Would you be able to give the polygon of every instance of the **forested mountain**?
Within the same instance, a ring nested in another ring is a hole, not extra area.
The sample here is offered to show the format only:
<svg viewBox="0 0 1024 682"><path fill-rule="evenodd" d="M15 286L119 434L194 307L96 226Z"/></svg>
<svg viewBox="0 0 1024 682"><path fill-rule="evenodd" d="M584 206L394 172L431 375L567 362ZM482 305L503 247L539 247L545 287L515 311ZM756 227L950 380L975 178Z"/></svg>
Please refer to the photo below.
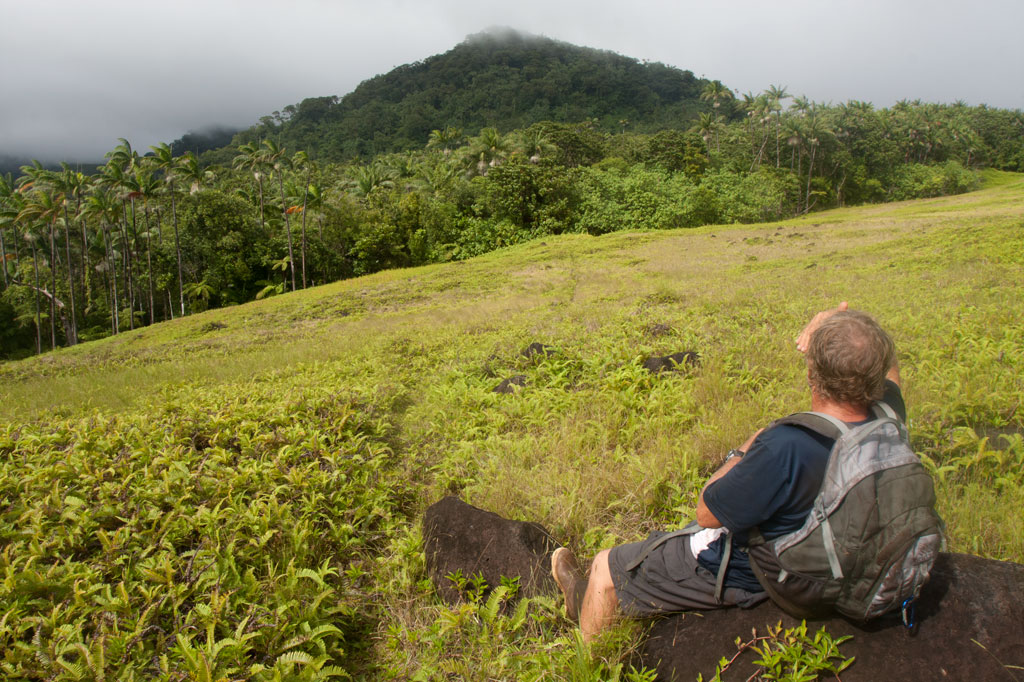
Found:
<svg viewBox="0 0 1024 682"><path fill-rule="evenodd" d="M314 97L284 108L237 138L239 144L273 136L281 146L305 150L313 158L335 162L387 152L421 148L432 130L453 126L471 135L488 126L504 132L542 121L568 122L593 121L599 129L644 132L687 125L710 106L698 98L706 82L685 71L658 63L647 63L606 51L580 47L545 38L504 30L474 35L448 52L397 68L364 82L344 97Z"/></svg>

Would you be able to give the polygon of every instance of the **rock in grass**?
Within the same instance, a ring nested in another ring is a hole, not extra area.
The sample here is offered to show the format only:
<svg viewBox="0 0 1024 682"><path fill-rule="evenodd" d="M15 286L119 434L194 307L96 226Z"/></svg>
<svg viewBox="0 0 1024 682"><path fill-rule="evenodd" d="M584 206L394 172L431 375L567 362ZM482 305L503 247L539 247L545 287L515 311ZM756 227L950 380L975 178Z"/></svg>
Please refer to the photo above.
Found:
<svg viewBox="0 0 1024 682"><path fill-rule="evenodd" d="M498 386L493 389L494 393L508 394L513 393L520 388L525 387L526 379L525 375L515 375L503 380Z"/></svg>
<svg viewBox="0 0 1024 682"><path fill-rule="evenodd" d="M700 355L695 351L684 351L661 357L657 356L653 356L644 361L643 367L650 372L655 374L668 371L677 371L685 367L700 365Z"/></svg>
<svg viewBox="0 0 1024 682"><path fill-rule="evenodd" d="M841 618L807 622L808 636L812 636L823 626L834 639L850 634L853 638L840 645L842 656L857 660L839 676L845 682L963 680L1024 681L1024 565L996 561L968 555L942 553L938 559L915 609L919 627L910 635L896 614L860 626ZM699 674L710 680L722 655L730 659L737 651L735 640L750 641L753 627L763 636L767 627L781 622L787 629L801 624L770 602L749 610L733 609L676 615L655 622L638 656L643 664L658 671L658 680L695 680ZM747 680L757 669L753 662L759 656L748 649L724 675L723 680Z"/></svg>
<svg viewBox="0 0 1024 682"><path fill-rule="evenodd" d="M521 355L527 358L533 358L540 355L547 357L558 353L556 348L537 342L533 342L521 351Z"/></svg>
<svg viewBox="0 0 1024 682"><path fill-rule="evenodd" d="M552 594L558 590L550 574L550 557L557 545L543 526L533 523L507 520L498 515L472 506L455 497L446 497L427 509L423 522L424 545L427 571L439 595L449 604L455 604L464 599L464 594L448 576L460 571L466 579L478 574L485 580L489 590L501 585L501 578L519 578L519 596L534 596L538 594Z"/></svg>

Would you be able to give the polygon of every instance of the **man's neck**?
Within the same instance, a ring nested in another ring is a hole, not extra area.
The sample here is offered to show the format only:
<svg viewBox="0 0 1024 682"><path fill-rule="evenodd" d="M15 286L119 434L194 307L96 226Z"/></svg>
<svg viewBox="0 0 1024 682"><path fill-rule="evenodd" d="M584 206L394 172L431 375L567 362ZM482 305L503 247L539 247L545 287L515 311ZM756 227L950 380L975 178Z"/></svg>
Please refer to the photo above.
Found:
<svg viewBox="0 0 1024 682"><path fill-rule="evenodd" d="M848 403L841 403L832 401L812 391L811 400L811 409L816 412L820 412L834 417L844 422L856 422L868 420L869 415L869 410L867 406L856 405Z"/></svg>

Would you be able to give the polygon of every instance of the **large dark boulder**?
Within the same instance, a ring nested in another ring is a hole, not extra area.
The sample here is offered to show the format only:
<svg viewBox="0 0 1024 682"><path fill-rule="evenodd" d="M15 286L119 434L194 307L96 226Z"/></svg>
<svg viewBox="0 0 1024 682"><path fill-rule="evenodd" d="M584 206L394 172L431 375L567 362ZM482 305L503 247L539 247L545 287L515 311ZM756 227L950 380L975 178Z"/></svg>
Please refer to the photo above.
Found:
<svg viewBox="0 0 1024 682"><path fill-rule="evenodd" d="M918 626L912 635L895 616L860 625L838 618L808 622L809 634L823 627L834 637L853 636L839 648L843 656L857 659L840 677L845 682L961 680L1024 682L1024 565L995 561L967 555L941 553L916 607ZM492 588L500 583L501 577L520 577L523 595L558 592L549 572L550 554L557 545L540 524L507 520L449 496L428 509L423 522L428 571L440 595L451 604L463 597L446 576L460 570L465 577L480 573ZM657 670L660 680L712 679L721 657L731 658L737 652L736 641L748 642L755 627L760 635L779 622L786 628L800 623L769 602L750 610L730 609L673 615L653 621L649 634L637 655L641 664ZM726 671L723 680L747 680L756 670L754 653L748 650Z"/></svg>
<svg viewBox="0 0 1024 682"><path fill-rule="evenodd" d="M840 618L807 623L809 634L823 627L835 638L846 635L853 636L839 648L844 656L857 659L840 677L845 682L876 682L881 680L920 681L942 680L1003 681L1024 680L1024 585L1024 565L995 561L962 554L941 554L916 606L918 625L912 636L897 615L859 626ZM655 621L639 655L642 664L657 670L659 679L692 681L700 674L710 680L721 657L731 658L737 651L735 640L750 641L753 627L763 636L767 627L781 622L785 628L800 624L770 602L749 610L733 609L676 615ZM747 680L757 669L753 662L758 656L748 649L723 676L723 680Z"/></svg>
<svg viewBox="0 0 1024 682"><path fill-rule="evenodd" d="M447 497L428 508L424 516L423 529L427 571L438 593L446 602L454 604L464 597L449 576L459 571L465 579L480 574L490 589L499 586L502 578L519 578L519 596L534 596L542 593L551 594L558 590L550 574L550 557L557 545L543 526L533 523L507 520L496 514L476 508L454 497Z"/></svg>

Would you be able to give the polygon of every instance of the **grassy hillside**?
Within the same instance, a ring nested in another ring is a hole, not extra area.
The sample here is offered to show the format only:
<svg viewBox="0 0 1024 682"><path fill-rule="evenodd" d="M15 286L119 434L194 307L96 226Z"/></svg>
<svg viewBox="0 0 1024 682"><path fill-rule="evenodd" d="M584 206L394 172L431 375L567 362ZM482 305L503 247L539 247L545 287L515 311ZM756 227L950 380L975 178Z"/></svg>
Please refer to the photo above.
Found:
<svg viewBox="0 0 1024 682"><path fill-rule="evenodd" d="M545 238L468 261L378 274L183 319L0 367L0 648L5 674L41 678L106 665L108 677L131 668L139 678L181 679L175 671L260 679L313 679L320 672L380 678L441 677L472 659L480 679L528 679L552 670L565 679L627 677L618 660L633 631L625 627L595 660L581 654L554 598L531 600L526 620L489 614L484 604L454 610L438 605L424 576L418 525L422 509L448 492L509 517L537 520L583 555L692 516L701 483L723 454L772 417L807 406L803 366L792 340L813 312L844 299L876 315L897 340L915 447L934 473L952 550L1024 562L1024 414L1024 177L992 173L982 191L955 197L837 210L777 224ZM684 350L700 351L702 364L685 372L652 376L641 367L644 358ZM492 392L502 378L525 376L525 387L510 396ZM553 346L558 353L528 359L520 353L532 341Z"/></svg>

